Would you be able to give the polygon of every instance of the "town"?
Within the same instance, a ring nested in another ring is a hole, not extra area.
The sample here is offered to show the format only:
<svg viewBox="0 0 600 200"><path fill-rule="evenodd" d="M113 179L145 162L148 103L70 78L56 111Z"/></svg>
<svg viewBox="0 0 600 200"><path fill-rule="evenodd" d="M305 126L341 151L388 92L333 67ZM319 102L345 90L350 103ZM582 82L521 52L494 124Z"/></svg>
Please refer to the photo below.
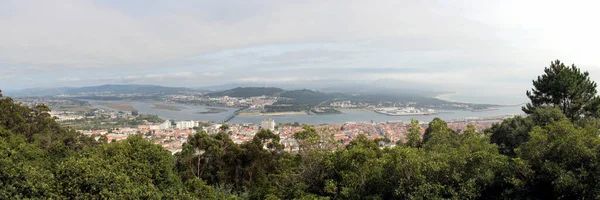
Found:
<svg viewBox="0 0 600 200"><path fill-rule="evenodd" d="M262 129L269 130L279 135L281 144L285 146L285 151L294 152L298 150L298 145L293 138L294 134L303 130L303 123L277 123L266 114L260 124L246 123L228 123L224 121L202 121L162 119L155 115L139 113L129 105L104 104L107 108L94 108L88 102L74 99L52 98L23 98L17 100L20 104L32 107L39 104L49 105L53 109L49 114L63 125L77 130L83 134L92 136L97 140L104 139L108 142L124 140L130 135L141 134L147 139L174 153L179 152L189 136L199 131L203 131L209 134L214 134L221 131L228 133L233 141L238 144L250 141L258 131ZM410 121L396 121L372 122L347 122L339 124L329 124L311 125L319 134L330 136L342 146L346 145L361 133L371 139L386 139L383 145L392 147L398 142L406 141L405 135L410 125ZM234 107L243 108L243 112L235 114L244 115L254 115L259 116L282 97L267 96L239 97L220 96L216 97L177 94L165 96L164 102L153 104L158 109L175 109L166 105L170 103L180 103ZM416 102L397 103L391 102L381 102L375 105L359 101L343 100L334 100L312 111L331 109L361 109L377 111L386 109L397 113L408 114L435 114L432 109L404 107L410 111L398 110L394 107L409 106L415 106ZM448 120L448 126L459 133L466 129L467 125L473 124L478 131L483 131L511 115L494 117L480 118L468 118ZM468 104L448 104L449 107L468 108ZM422 121L419 125L423 134L429 123ZM219 113L220 109L212 108L206 113Z"/></svg>
<svg viewBox="0 0 600 200"><path fill-rule="evenodd" d="M181 151L183 143L186 142L189 136L199 131L203 131L210 134L214 134L221 131L228 133L234 143L241 144L252 140L255 134L262 129L271 131L280 136L280 141L286 151L290 152L294 152L298 151L298 144L293 138L294 134L303 130L303 126L298 123L290 123L277 125L275 121L269 118L262 120L261 124L243 123L245 124L226 124L198 121L176 121L166 120L161 123L154 123L144 120L143 123L134 127L129 126L108 128L109 129L83 130L77 130L82 134L94 137L97 140L104 138L107 142L118 141L125 139L130 135L141 134L147 139L174 153ZM314 129L321 135L325 135L332 136L342 146L347 145L360 134L364 134L368 139L388 139L389 142L381 145L392 147L398 142L404 142L406 139L405 135L411 123L390 121L390 122L373 123L363 122L347 122L343 124L331 124L313 125ZM466 129L468 124L473 124L478 131L483 131L499 121L474 121L464 121L448 122L448 126L459 133ZM62 115L56 115L56 113L50 113L54 116L64 122L71 119ZM422 121L419 125L422 135L429 124ZM116 114L116 118L126 117L128 118L135 117L129 114Z"/></svg>

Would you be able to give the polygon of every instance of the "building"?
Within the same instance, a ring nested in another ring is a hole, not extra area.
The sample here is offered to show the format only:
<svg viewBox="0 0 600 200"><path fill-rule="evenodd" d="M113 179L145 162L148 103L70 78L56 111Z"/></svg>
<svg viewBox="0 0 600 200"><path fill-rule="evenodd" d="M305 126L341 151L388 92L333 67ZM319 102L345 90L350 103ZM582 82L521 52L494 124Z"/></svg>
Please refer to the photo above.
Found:
<svg viewBox="0 0 600 200"><path fill-rule="evenodd" d="M262 129L274 131L275 129L275 124L274 120L269 118L270 119L265 119L261 121L261 127Z"/></svg>
<svg viewBox="0 0 600 200"><path fill-rule="evenodd" d="M171 121L169 120L164 120L166 121L160 124L160 129L163 130L170 129L171 127Z"/></svg>
<svg viewBox="0 0 600 200"><path fill-rule="evenodd" d="M176 128L181 129L186 129L193 128L195 124L195 122L193 121L177 121L176 124Z"/></svg>

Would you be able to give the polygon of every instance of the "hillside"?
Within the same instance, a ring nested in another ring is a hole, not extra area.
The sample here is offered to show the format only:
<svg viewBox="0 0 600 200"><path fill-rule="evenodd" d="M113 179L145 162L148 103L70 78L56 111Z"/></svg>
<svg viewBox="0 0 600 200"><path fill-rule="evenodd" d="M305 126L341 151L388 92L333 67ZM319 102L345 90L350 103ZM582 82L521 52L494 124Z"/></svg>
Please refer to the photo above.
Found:
<svg viewBox="0 0 600 200"><path fill-rule="evenodd" d="M347 98L349 96L344 94L338 93L327 93L311 90L305 89L300 90L293 90L284 92L280 94L280 97L289 98L287 99L278 100L277 104L288 104L301 105L316 106L326 101L343 98Z"/></svg>
<svg viewBox="0 0 600 200"><path fill-rule="evenodd" d="M200 91L188 88L180 87L170 87L151 85L112 85L108 84L108 85L77 87L42 88L33 88L14 91L10 93L13 96L51 96L64 94L71 95L75 95L95 93L125 94L135 94L133 93L142 94L181 94Z"/></svg>
<svg viewBox="0 0 600 200"><path fill-rule="evenodd" d="M272 96L276 95L285 91L286 90L280 89L282 88L268 87L237 87L235 88L219 92L215 92L207 94L208 96L217 97L222 96L239 97L243 98L259 96Z"/></svg>
<svg viewBox="0 0 600 200"><path fill-rule="evenodd" d="M163 94L171 94L192 92L196 90L180 87L168 87L152 85L102 85L100 86L95 86L76 88L69 89L65 92L68 94L91 93L114 93L119 94L132 93Z"/></svg>

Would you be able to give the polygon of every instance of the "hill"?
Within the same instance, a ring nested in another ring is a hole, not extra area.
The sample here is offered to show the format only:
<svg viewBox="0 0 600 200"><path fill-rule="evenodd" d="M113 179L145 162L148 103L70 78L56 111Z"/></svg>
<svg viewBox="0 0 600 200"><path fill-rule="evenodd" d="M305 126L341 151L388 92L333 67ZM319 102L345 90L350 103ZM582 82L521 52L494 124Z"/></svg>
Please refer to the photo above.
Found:
<svg viewBox="0 0 600 200"><path fill-rule="evenodd" d="M207 94L209 96L216 97L221 96L240 97L244 98L258 96L274 96L285 91L286 90L280 89L282 88L268 87L237 87L235 88L219 92L215 92Z"/></svg>
<svg viewBox="0 0 600 200"><path fill-rule="evenodd" d="M94 86L77 88L67 89L67 94L93 93L114 93L118 94L135 93L158 94L172 94L193 92L197 91L189 88L179 87L168 87L152 85L103 85L99 86Z"/></svg>
<svg viewBox="0 0 600 200"><path fill-rule="evenodd" d="M289 104L300 105L317 106L323 102L336 99L346 98L349 96L341 93L328 93L317 91L306 89L300 90L293 90L284 92L280 94L280 97L288 98L286 99L278 100L277 104Z"/></svg>
<svg viewBox="0 0 600 200"><path fill-rule="evenodd" d="M123 94L135 94L133 93L142 94L178 94L194 92L201 92L201 91L188 88L180 87L168 87L152 85L137 85L133 84L129 85L109 85L92 86L82 87L68 87L46 88L32 88L15 91L10 93L11 96L20 96L24 97L29 96L52 96L65 94L66 95L76 95L98 93Z"/></svg>

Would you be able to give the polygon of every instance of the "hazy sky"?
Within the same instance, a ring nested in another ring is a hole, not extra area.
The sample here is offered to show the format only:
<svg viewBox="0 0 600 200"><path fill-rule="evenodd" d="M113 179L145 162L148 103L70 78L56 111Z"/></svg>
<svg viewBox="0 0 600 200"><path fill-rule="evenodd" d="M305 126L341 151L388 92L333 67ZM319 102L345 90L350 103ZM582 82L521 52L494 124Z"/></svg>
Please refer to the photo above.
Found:
<svg viewBox="0 0 600 200"><path fill-rule="evenodd" d="M318 0L313 1L285 0L262 1L202 0L176 1L128 0L89 1L83 0L30 1L26 0L0 0L0 89L14 89L36 87L75 86L128 83L194 87L232 83L259 83L268 85L314 83L334 81L350 81L358 83L396 83L406 87L416 86L434 88L438 90L487 95L523 95L531 86L531 80L541 73L551 60L560 59L569 64L573 63L590 72L594 80L600 81L600 33L598 1L410 1L392 0L388 1Z"/></svg>

